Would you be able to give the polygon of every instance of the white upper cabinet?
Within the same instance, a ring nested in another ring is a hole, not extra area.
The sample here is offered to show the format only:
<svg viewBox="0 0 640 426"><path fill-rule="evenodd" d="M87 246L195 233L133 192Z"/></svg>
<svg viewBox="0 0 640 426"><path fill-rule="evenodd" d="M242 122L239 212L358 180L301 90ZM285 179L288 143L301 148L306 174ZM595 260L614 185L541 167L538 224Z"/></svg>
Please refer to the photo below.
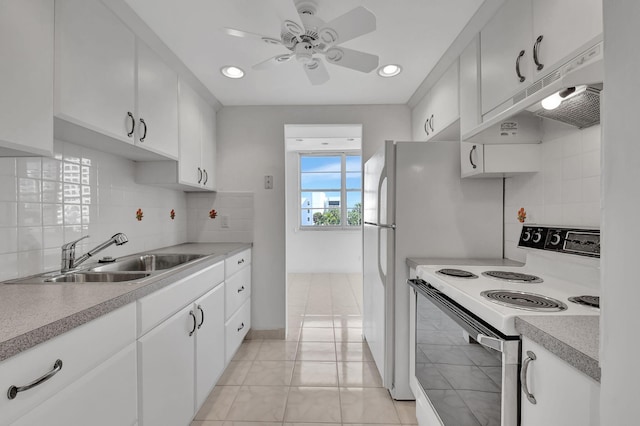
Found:
<svg viewBox="0 0 640 426"><path fill-rule="evenodd" d="M481 32L481 66L482 114L487 113L532 83L531 63L532 31L531 23L532 9L531 0L507 0Z"/></svg>
<svg viewBox="0 0 640 426"><path fill-rule="evenodd" d="M202 131L201 100L197 93L187 84L180 80L179 91L179 138L180 142L179 159L179 182L195 186L199 186L204 178L201 166L201 141Z"/></svg>
<svg viewBox="0 0 640 426"><path fill-rule="evenodd" d="M135 142L139 147L162 154L168 158L177 159L179 154L178 139L178 77L176 72L172 69L154 52L139 39L137 45L137 109L136 116L138 120L136 128Z"/></svg>
<svg viewBox="0 0 640 426"><path fill-rule="evenodd" d="M201 166L203 170L204 176L202 184L207 190L216 190L216 184L215 166L216 162L216 115L215 110L204 101L202 101L202 133L201 138L202 142L201 149Z"/></svg>
<svg viewBox="0 0 640 426"><path fill-rule="evenodd" d="M539 79L562 63L563 59L568 59L567 56L602 34L603 26L602 0L533 0L533 30L534 44L540 39L537 49L537 58L542 67L534 66L535 80Z"/></svg>
<svg viewBox="0 0 640 426"><path fill-rule="evenodd" d="M412 111L412 135L414 140L424 141L429 140L446 140L459 138L459 127L454 125L459 117L459 64L457 59L447 70Z"/></svg>
<svg viewBox="0 0 640 426"><path fill-rule="evenodd" d="M53 148L53 95L54 13L53 1L47 0L3 0L0 5L0 156L10 156L34 154L39 155L51 155Z"/></svg>
<svg viewBox="0 0 640 426"><path fill-rule="evenodd" d="M117 17L100 2L95 0L65 0L55 2L56 20L55 97L55 116L64 120L118 140L133 144L134 140L135 110L135 36Z"/></svg>
<svg viewBox="0 0 640 426"><path fill-rule="evenodd" d="M480 98L479 67L479 53L480 45L479 36L476 36L462 53L459 59L460 74L459 83L460 117L460 132L462 136L477 126L481 123L479 103Z"/></svg>
<svg viewBox="0 0 640 426"><path fill-rule="evenodd" d="M602 33L602 0L507 0L481 32L481 64L482 114L492 116L513 104L512 98L516 95L518 100L524 99L524 95L520 96L520 92L556 69L575 54L597 42ZM504 103L506 107L496 108Z"/></svg>

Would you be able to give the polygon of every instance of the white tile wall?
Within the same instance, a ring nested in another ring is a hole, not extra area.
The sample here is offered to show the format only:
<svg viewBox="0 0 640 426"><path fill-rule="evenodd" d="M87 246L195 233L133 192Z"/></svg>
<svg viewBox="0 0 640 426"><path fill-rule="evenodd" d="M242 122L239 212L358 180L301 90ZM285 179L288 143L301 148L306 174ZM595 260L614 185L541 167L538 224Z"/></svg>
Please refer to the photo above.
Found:
<svg viewBox="0 0 640 426"><path fill-rule="evenodd" d="M254 204L254 198L253 193L245 192L218 192L216 193L191 193L187 195L188 229L188 240L192 242L253 242ZM228 216L228 228L222 228L223 216ZM213 208L218 213L215 219L209 218L209 213Z"/></svg>
<svg viewBox="0 0 640 426"><path fill-rule="evenodd" d="M543 170L538 173L518 176L506 179L505 190L505 256L511 259L524 261L526 253L516 248L522 225L517 220L517 210L523 206L527 212L526 223L537 223L550 225L585 226L600 227L600 177L601 171L600 160L601 126L597 125L583 130L570 130L566 127L545 120L543 127L545 134L542 145L543 159Z"/></svg>
<svg viewBox="0 0 640 426"><path fill-rule="evenodd" d="M77 246L78 253L83 253L118 232L125 232L130 242L120 247L113 246L97 256L111 255L116 257L137 252L186 242L187 228L187 207L186 196L183 192L135 184L134 178L134 162L125 159L68 143L55 141L54 158L31 157L25 158L0 158L0 281L60 268L60 247L63 243L87 235L91 237ZM135 217L138 207L144 211L143 221L138 221ZM176 213L175 221L168 217L172 208Z"/></svg>

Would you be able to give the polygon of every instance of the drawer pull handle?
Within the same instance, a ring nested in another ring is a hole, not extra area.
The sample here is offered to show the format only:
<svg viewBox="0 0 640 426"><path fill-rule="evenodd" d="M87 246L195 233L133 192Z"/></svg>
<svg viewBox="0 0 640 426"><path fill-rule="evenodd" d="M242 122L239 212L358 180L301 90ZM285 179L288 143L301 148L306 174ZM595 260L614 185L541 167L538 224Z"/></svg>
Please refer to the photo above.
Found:
<svg viewBox="0 0 640 426"><path fill-rule="evenodd" d="M237 328L238 333L240 331L245 327L244 322L242 322L240 327Z"/></svg>
<svg viewBox="0 0 640 426"><path fill-rule="evenodd" d="M527 79L521 74L520 67L520 61L523 56L524 56L525 52L526 51L522 50L521 51L518 56L516 62L516 72L518 79L521 84L523 82Z"/></svg>
<svg viewBox="0 0 640 426"><path fill-rule="evenodd" d="M194 333L197 327L197 319L192 309L189 313L193 320L193 327L191 331L189 332L189 336L192 336Z"/></svg>
<svg viewBox="0 0 640 426"><path fill-rule="evenodd" d="M473 146L469 153L469 161L473 168L474 169L478 168L477 167L477 165L473 162L473 158L472 157L473 153L476 149L476 145L473 145Z"/></svg>
<svg viewBox="0 0 640 426"><path fill-rule="evenodd" d="M48 372L41 377L30 383L24 386L20 386L18 387L14 386L10 386L7 393L8 399L11 400L15 399L19 392L23 392L35 387L48 380L56 374L62 369L63 363L60 359L57 359L54 364L53 368Z"/></svg>
<svg viewBox="0 0 640 426"><path fill-rule="evenodd" d="M239 260L237 262L238 266L239 265L245 262L244 258Z"/></svg>
<svg viewBox="0 0 640 426"><path fill-rule="evenodd" d="M527 351L527 358L523 361L520 376L522 390L525 394L528 400L532 405L537 403L535 396L529 392L527 380L527 373L529 365L531 361L535 361L537 358L535 354L531 351Z"/></svg>
<svg viewBox="0 0 640 426"><path fill-rule="evenodd" d="M132 113L128 111L127 115L131 122L131 128L129 132L127 134L128 137L132 137L133 133L134 135L135 127L135 119Z"/></svg>
<svg viewBox="0 0 640 426"><path fill-rule="evenodd" d="M242 286L236 291L239 293L245 290L245 288L246 287Z"/></svg>
<svg viewBox="0 0 640 426"><path fill-rule="evenodd" d="M201 306L202 305L197 305L197 309L200 310L201 314L201 322L198 324L197 329L200 329L202 326L204 322L204 312Z"/></svg>

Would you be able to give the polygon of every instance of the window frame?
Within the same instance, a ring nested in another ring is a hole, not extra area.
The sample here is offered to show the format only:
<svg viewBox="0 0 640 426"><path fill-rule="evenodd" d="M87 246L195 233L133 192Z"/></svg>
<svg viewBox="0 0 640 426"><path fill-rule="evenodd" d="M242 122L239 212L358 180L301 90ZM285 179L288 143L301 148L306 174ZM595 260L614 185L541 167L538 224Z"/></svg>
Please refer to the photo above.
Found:
<svg viewBox="0 0 640 426"><path fill-rule="evenodd" d="M297 191L298 195L297 213L298 219L298 229L305 231L359 231L362 227L362 219L360 225L348 225L348 218L347 195L350 192L360 192L360 203L362 206L363 188L363 168L361 151L315 151L313 152L298 152L298 171L297 175L298 179ZM321 188L317 189L307 190L302 189L302 167L301 165L303 157L337 157L340 156L340 172L341 186L339 191L335 189L325 189ZM340 192L340 225L325 225L321 226L315 225L306 225L302 224L302 212L311 208L302 206L302 193L304 192ZM360 189L347 190L347 177L346 162L348 156L356 156L360 157Z"/></svg>

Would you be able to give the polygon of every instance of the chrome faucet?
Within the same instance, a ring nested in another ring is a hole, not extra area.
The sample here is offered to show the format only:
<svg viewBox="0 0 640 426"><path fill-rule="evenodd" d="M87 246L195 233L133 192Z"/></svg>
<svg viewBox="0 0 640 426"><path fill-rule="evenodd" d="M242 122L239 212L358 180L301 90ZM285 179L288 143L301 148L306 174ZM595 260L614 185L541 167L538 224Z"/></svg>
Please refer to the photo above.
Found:
<svg viewBox="0 0 640 426"><path fill-rule="evenodd" d="M124 233L117 233L108 240L95 247L77 259L75 256L75 247L78 242L90 236L87 235L69 243L65 243L62 247L61 272L67 272L75 268L95 254L114 244L119 246L128 242L128 239Z"/></svg>

